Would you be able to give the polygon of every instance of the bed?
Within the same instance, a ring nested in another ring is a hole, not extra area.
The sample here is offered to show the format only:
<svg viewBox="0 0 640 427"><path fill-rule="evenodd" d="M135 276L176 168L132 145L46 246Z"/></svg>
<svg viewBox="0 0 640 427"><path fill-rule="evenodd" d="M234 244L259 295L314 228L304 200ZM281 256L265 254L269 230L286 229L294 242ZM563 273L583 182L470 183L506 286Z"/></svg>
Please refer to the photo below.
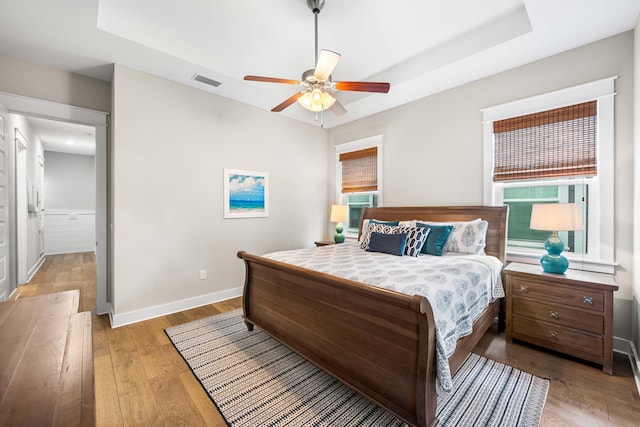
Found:
<svg viewBox="0 0 640 427"><path fill-rule="evenodd" d="M256 325L316 365L411 425L424 426L436 425L436 332L432 306L426 297L401 293L368 285L360 282L240 251L237 256L244 260L246 268L243 302L244 319L250 331ZM488 223L484 252L505 262L507 207L457 207L388 207L364 209L360 220L360 234L365 220L426 220L434 222L450 222L469 221L480 218ZM451 375L455 372L495 319L499 317L499 327L503 327L504 312L501 298L489 304L473 322L473 332L458 340L454 353L448 358Z"/></svg>

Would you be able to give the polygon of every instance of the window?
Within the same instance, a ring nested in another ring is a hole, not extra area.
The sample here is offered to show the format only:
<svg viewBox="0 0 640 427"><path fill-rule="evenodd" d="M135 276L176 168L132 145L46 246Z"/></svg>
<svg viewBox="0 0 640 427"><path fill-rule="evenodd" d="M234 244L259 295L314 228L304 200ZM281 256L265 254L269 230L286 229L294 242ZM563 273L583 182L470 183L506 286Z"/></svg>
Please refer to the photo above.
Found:
<svg viewBox="0 0 640 427"><path fill-rule="evenodd" d="M536 203L578 203L582 207L584 231L558 233L566 245L565 252L571 263L571 267L613 273L613 198L613 78L483 110L484 112L485 204L510 206L507 230L507 247L508 259L529 262L537 262L549 232L529 229L531 206Z"/></svg>
<svg viewBox="0 0 640 427"><path fill-rule="evenodd" d="M348 218L345 228L346 235L350 237L357 237L361 212L364 207L378 207L381 202L381 193L379 183L381 179L381 165L382 135L344 144L336 145L336 175L337 196L338 204L348 205Z"/></svg>

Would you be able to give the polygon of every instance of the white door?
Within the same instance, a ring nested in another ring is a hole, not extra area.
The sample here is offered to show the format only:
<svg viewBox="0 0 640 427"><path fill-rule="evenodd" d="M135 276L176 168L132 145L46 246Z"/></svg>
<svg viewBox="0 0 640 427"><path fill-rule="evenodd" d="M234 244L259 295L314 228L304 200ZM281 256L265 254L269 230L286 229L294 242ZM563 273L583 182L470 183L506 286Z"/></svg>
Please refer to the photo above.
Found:
<svg viewBox="0 0 640 427"><path fill-rule="evenodd" d="M8 232L9 228L8 197L8 174L7 170L8 164L7 142L6 131L6 112L0 103L0 301L6 301L11 292L8 272L9 258Z"/></svg>

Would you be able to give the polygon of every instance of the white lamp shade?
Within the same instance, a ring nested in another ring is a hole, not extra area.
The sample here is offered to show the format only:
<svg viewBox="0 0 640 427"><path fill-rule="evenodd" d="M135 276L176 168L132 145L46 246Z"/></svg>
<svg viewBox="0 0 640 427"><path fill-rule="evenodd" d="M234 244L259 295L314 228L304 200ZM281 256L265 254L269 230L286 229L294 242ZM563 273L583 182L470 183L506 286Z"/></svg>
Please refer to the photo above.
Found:
<svg viewBox="0 0 640 427"><path fill-rule="evenodd" d="M580 205L576 203L548 203L546 204L534 204L532 208L530 228L536 230L559 231L575 231L583 229L582 214Z"/></svg>
<svg viewBox="0 0 640 427"><path fill-rule="evenodd" d="M348 217L348 215L347 206L343 205L332 205L331 211L330 222L343 222L347 221Z"/></svg>
<svg viewBox="0 0 640 427"><path fill-rule="evenodd" d="M319 55L314 73L314 76L319 80L327 80L341 57L341 55L335 52L328 50L322 49Z"/></svg>

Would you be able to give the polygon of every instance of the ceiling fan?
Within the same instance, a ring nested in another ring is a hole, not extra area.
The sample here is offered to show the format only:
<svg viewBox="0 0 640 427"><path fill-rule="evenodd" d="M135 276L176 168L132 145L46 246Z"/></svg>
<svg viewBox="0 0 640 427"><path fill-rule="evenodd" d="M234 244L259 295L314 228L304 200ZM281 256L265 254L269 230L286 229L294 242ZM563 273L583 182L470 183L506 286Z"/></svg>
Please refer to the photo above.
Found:
<svg viewBox="0 0 640 427"><path fill-rule="evenodd" d="M304 72L300 81L296 80L248 75L243 80L298 85L302 86L303 90L293 95L272 109L271 112L280 112L297 101L305 108L311 111L320 112L328 109L336 115L343 115L347 109L333 96L333 91L353 91L387 93L390 87L390 83L376 82L351 82L347 81L335 82L331 81L331 73L342 55L329 50L321 50L318 55L318 16L326 0L307 0L307 4L314 14L315 20L315 56L316 62L315 69L309 69Z"/></svg>

